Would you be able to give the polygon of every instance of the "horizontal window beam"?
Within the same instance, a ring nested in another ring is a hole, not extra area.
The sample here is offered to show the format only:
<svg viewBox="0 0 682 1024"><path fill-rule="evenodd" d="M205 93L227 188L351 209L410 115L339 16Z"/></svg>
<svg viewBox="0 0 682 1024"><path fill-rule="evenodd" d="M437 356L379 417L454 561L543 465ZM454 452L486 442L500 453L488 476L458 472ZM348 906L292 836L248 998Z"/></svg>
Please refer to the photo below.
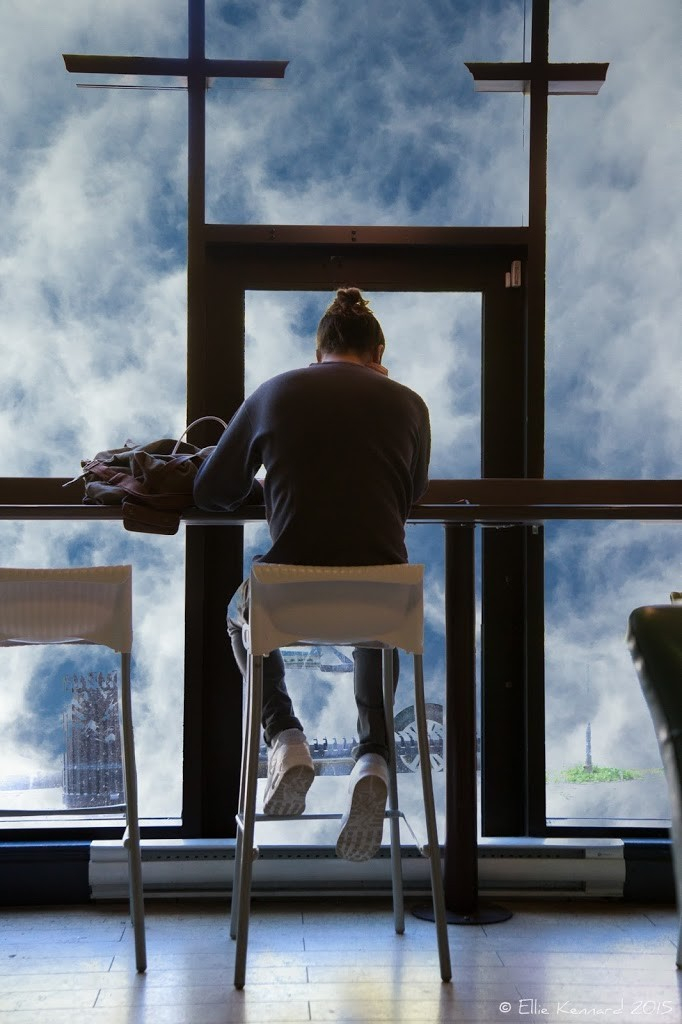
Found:
<svg viewBox="0 0 682 1024"><path fill-rule="evenodd" d="M682 484L677 480L590 480L490 479L432 480L422 501L411 509L410 522L432 522L529 523L557 519L632 519L673 520L682 518ZM120 506L85 505L74 501L74 485L65 488L66 478L1 478L0 483L0 518L8 520L121 520L122 512ZM186 525L234 525L264 519L263 507L244 507L233 513L209 513L191 509L181 516Z"/></svg>

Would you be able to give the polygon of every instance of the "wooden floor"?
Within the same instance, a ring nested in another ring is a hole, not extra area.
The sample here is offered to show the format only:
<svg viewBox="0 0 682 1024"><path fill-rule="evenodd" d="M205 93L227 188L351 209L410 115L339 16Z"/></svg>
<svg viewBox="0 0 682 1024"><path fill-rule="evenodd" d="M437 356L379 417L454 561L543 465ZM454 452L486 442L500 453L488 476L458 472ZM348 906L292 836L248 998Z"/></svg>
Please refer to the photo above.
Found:
<svg viewBox="0 0 682 1024"><path fill-rule="evenodd" d="M228 903L149 901L147 915L149 966L146 975L135 974L131 930L125 906L108 904L82 908L0 909L0 1021L9 1024L279 1024L310 1021L343 1024L465 1021L483 1023L508 1021L548 1022L590 1020L682 1022L682 975L674 964L677 921L674 909L607 902L504 902L515 914L509 922L485 927L449 926L453 968L452 984L440 982L433 926L408 914L404 936L395 935L388 901L261 902L253 906L246 988L239 993L232 987L233 944L228 935Z"/></svg>

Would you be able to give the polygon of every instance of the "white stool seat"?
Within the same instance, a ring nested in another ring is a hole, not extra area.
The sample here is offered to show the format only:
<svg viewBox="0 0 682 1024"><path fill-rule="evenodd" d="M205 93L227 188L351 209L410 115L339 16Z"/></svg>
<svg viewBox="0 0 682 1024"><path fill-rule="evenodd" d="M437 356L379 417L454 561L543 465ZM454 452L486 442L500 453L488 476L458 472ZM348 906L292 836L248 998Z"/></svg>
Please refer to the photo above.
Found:
<svg viewBox="0 0 682 1024"><path fill-rule="evenodd" d="M340 645L398 647L410 653L423 653L423 565L400 565L345 567L295 566L262 563L253 565L250 580L251 607L257 605L257 616L250 616L248 649L253 654L267 655L276 648L292 643L323 643Z"/></svg>
<svg viewBox="0 0 682 1024"><path fill-rule="evenodd" d="M400 845L400 813L398 799L393 712L393 648L400 648L414 656L414 701L427 837L422 853L429 858L441 977L450 981L451 971L441 864L432 785L423 679L423 565L400 565L345 567L298 566L254 563L250 575L248 620L242 631L249 662L246 684L246 708L231 917L231 935L236 941L234 984L239 989L245 984L252 864L258 852L254 844L255 822L273 820L255 810L261 722L263 658L280 646L296 644L331 644L382 648L384 710L389 748L389 784L387 816L390 824L392 879L395 931L403 933L404 919ZM341 814L305 815L301 818L341 818Z"/></svg>
<svg viewBox="0 0 682 1024"><path fill-rule="evenodd" d="M146 970L146 951L137 788L132 720L130 667L132 646L132 566L122 566L53 569L0 568L0 647L54 644L88 644L105 646L121 654L120 716L122 740L126 827L123 841L128 853L130 898L130 908L135 940L136 967L139 972ZM81 808L87 814L112 814L112 806ZM1 810L3 817L18 814L17 810ZM61 811L41 811L41 816Z"/></svg>

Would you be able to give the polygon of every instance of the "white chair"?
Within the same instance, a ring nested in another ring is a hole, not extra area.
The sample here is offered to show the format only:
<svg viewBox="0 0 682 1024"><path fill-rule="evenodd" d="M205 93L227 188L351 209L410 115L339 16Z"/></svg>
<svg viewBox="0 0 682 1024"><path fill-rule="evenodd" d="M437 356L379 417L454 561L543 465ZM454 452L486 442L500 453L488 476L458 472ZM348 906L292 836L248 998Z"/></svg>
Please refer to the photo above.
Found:
<svg viewBox="0 0 682 1024"><path fill-rule="evenodd" d="M88 568L42 569L0 568L0 643L1 647L56 644L89 644L109 647L121 655L120 714L125 795L125 804L118 807L107 806L79 809L77 813L106 814L125 809L126 825L123 840L128 855L131 916L135 939L136 968L141 972L146 969L146 951L137 788L132 722L130 669L132 642L132 566L126 565ZM72 815L75 811L58 809L30 813ZM2 816L17 815L17 810L3 811Z"/></svg>
<svg viewBox="0 0 682 1024"><path fill-rule="evenodd" d="M393 712L393 649L398 647L414 655L415 711L428 845L419 849L430 861L433 902L442 980L450 981L451 970L441 866L431 774L423 679L423 565L398 565L359 567L319 567L260 564L251 567L249 621L242 630L248 657L248 671L246 708L231 916L231 937L236 940L234 983L239 990L245 981L253 858L259 854L254 844L255 822L274 820L255 811L261 722L263 657L280 646L295 644L331 644L382 648L384 706L390 747L388 804L386 815L390 823L393 902L395 930L400 934L405 931L400 850L400 818L404 818L398 807ZM303 814L308 819L341 818L342 814Z"/></svg>

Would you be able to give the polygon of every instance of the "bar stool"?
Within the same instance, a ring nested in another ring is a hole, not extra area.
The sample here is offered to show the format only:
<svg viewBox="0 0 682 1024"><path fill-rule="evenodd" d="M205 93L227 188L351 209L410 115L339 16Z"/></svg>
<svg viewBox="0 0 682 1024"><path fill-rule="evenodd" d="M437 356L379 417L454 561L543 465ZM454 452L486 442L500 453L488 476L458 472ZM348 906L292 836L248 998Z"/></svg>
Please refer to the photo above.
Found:
<svg viewBox="0 0 682 1024"><path fill-rule="evenodd" d="M389 752L389 784L386 816L390 824L392 887L395 931L400 934L405 930L400 845L400 819L406 820L398 805L393 712L393 651L396 647L414 655L414 700L424 804L427 842L419 851L429 859L435 923L442 981L452 979L441 866L431 774L423 679L423 566L404 564L383 566L327 567L254 563L250 576L249 622L243 626L243 638L248 657L245 722L231 914L231 937L236 940L234 986L243 989L245 978L253 860L259 854L254 842L255 822L284 819L256 813L257 776L261 726L263 657L280 646L330 644L382 648L383 692ZM342 813L300 815L301 819L342 818Z"/></svg>
<svg viewBox="0 0 682 1024"><path fill-rule="evenodd" d="M107 646L121 655L120 720L124 782L124 802L120 804L66 810L59 808L37 812L42 816L81 813L90 815L125 811L126 825L123 840L128 856L130 911L134 932L136 967L140 973L146 970L146 948L137 788L131 704L132 596L132 566L125 565L81 568L47 569L0 568L0 647L61 644L87 644ZM2 809L1 816L27 814L15 809Z"/></svg>

